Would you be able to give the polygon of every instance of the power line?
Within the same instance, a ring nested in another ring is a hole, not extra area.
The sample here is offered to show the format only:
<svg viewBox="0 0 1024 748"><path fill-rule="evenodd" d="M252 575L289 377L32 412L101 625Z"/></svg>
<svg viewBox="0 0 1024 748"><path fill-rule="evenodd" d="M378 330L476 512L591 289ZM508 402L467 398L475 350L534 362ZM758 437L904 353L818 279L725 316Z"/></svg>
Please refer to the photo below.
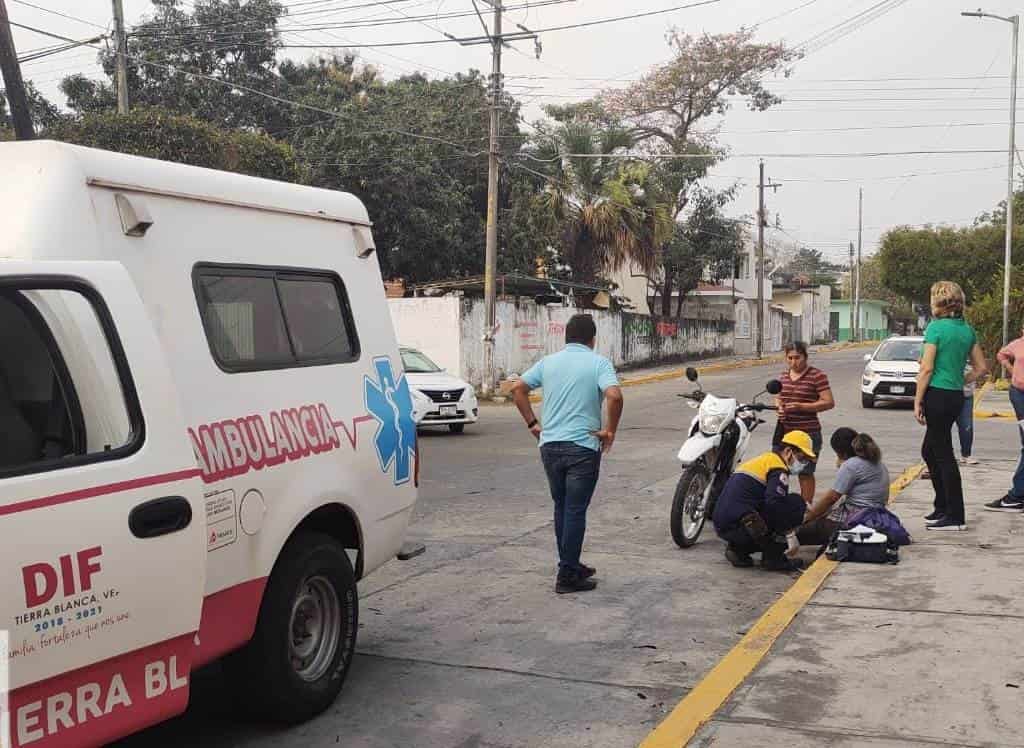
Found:
<svg viewBox="0 0 1024 748"><path fill-rule="evenodd" d="M103 26L94 22L68 14L28 2L25 0L11 0L11 2L67 19L88 25L100 29L107 30L109 26Z"/></svg>
<svg viewBox="0 0 1024 748"><path fill-rule="evenodd" d="M764 25L788 16L811 5L815 4L819 0L807 0L807 2L783 12L773 16L754 23L752 28L756 29Z"/></svg>
<svg viewBox="0 0 1024 748"><path fill-rule="evenodd" d="M574 24L535 29L530 30L534 34L583 28L669 13L718 3L722 0L700 0L685 5L654 11L633 14L624 16L600 19ZM441 39L363 44L355 45L361 48L416 46L450 43L462 43L470 40L457 38L446 38ZM280 47L287 49L310 48L310 45L301 45L285 44Z"/></svg>
<svg viewBox="0 0 1024 748"><path fill-rule="evenodd" d="M801 44L796 48L804 51L805 56L821 50L862 28L906 3L909 0L882 0L876 4L813 36Z"/></svg>
<svg viewBox="0 0 1024 748"><path fill-rule="evenodd" d="M938 155L961 155L1003 153L1002 149L959 149L942 151L934 150L883 151L865 152L822 153L742 153L721 155L717 154L638 153L617 153L609 154L577 153L561 154L550 159L543 159L528 154L527 158L540 163L550 163L567 158L594 159L623 159L641 161L676 160L708 160L721 161L738 158L818 158L822 159L837 158L869 158L899 156Z"/></svg>

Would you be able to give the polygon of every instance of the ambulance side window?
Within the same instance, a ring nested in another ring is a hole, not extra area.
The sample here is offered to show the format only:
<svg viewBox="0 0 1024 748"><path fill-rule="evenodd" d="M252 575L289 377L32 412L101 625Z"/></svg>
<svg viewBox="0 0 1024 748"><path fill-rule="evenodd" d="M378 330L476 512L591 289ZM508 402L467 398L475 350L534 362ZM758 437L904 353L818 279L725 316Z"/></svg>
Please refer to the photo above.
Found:
<svg viewBox="0 0 1024 748"><path fill-rule="evenodd" d="M221 368L230 373L350 362L359 359L359 344L345 287L340 278L333 272L213 265L196 266L194 273L194 284L202 320L212 355Z"/></svg>
<svg viewBox="0 0 1024 748"><path fill-rule="evenodd" d="M141 423L130 415L121 376L113 356L104 327L91 301L78 291L69 289L2 286L0 290L0 422L5 436L0 440L0 476L65 467L116 455L141 436Z"/></svg>

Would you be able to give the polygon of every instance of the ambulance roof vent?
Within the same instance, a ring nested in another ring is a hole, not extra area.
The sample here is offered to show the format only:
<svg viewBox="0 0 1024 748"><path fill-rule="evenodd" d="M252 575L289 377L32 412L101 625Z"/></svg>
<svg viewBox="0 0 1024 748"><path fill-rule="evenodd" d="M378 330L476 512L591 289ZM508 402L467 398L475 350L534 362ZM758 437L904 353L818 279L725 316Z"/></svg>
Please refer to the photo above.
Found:
<svg viewBox="0 0 1024 748"><path fill-rule="evenodd" d="M362 259L368 258L376 249L370 228L368 226L354 225L353 230L357 256Z"/></svg>
<svg viewBox="0 0 1024 748"><path fill-rule="evenodd" d="M153 220L149 212L144 199L138 195L130 197L122 193L115 193L115 201L119 214L124 234L133 237L143 237L153 224Z"/></svg>

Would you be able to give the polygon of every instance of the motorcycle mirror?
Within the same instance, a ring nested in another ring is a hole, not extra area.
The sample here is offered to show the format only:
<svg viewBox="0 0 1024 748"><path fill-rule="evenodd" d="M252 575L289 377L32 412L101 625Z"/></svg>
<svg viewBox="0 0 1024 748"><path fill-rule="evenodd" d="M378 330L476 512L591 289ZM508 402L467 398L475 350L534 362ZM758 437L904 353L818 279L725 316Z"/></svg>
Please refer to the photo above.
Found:
<svg viewBox="0 0 1024 748"><path fill-rule="evenodd" d="M769 381L766 385L766 390L769 394L774 395L779 394L782 390L782 385L780 381L775 379Z"/></svg>
<svg viewBox="0 0 1024 748"><path fill-rule="evenodd" d="M685 371L686 376L689 381L694 382L698 381L698 374L697 370L693 367L687 367Z"/></svg>

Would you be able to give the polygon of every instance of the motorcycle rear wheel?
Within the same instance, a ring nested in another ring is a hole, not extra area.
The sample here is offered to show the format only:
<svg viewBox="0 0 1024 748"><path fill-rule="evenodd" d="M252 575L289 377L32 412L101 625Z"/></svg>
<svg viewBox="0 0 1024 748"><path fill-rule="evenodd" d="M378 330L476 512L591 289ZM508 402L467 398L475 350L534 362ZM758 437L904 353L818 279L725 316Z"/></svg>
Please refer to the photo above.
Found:
<svg viewBox="0 0 1024 748"><path fill-rule="evenodd" d="M696 463L685 468L678 482L674 496L670 520L670 526L673 539L680 548L688 548L696 543L705 524L707 507L704 501L704 495L711 481L711 474L703 464Z"/></svg>

